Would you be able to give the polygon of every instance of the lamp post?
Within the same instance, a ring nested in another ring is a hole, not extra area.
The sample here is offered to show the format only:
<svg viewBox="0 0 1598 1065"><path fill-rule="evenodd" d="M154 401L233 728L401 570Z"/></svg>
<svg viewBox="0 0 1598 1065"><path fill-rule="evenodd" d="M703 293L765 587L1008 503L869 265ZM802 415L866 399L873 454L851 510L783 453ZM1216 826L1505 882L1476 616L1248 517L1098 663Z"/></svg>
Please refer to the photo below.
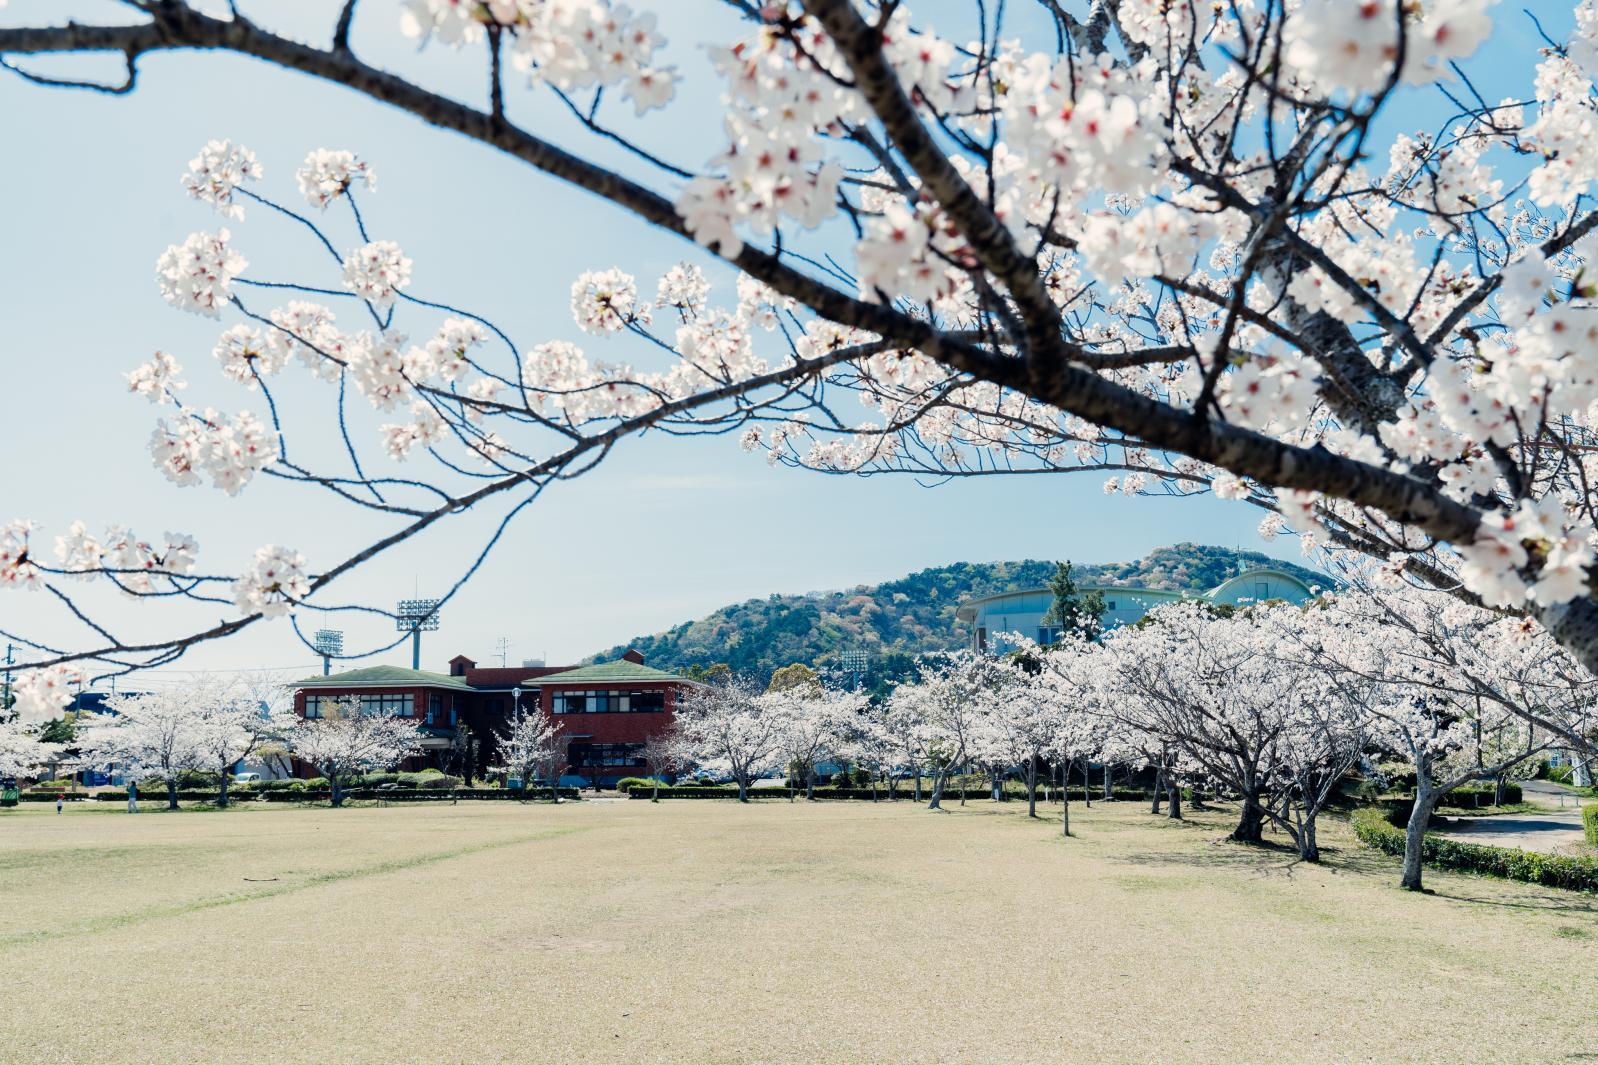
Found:
<svg viewBox="0 0 1598 1065"><path fill-rule="evenodd" d="M438 630L440 622L438 611L441 601L436 599L400 600L395 609L396 630L411 632L413 653L413 669L420 669L420 660L421 632Z"/></svg>

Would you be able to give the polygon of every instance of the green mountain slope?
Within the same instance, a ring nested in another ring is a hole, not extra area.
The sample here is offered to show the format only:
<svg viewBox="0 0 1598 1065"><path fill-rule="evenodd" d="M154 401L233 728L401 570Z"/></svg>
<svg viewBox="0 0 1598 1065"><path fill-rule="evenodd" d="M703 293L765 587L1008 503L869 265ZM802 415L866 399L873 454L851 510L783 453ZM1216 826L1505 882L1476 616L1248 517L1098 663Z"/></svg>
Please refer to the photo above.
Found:
<svg viewBox="0 0 1598 1065"><path fill-rule="evenodd" d="M1005 591L1043 586L1053 571L1053 561L1027 560L1018 562L960 563L927 569L879 585L800 595L773 595L723 607L708 616L653 635L642 636L593 656L589 661L612 659L631 647L640 651L652 667L680 670L726 662L734 671L766 677L775 669L797 661L822 669L836 666L843 651L862 651L875 656L899 657L962 646L967 636L955 619L955 608L964 600ZM1077 566L1080 581L1085 584L1132 585L1198 592L1214 587L1243 567L1268 565L1291 572L1311 583L1327 584L1327 579L1302 567L1253 552L1204 545L1180 544L1157 549L1140 561Z"/></svg>

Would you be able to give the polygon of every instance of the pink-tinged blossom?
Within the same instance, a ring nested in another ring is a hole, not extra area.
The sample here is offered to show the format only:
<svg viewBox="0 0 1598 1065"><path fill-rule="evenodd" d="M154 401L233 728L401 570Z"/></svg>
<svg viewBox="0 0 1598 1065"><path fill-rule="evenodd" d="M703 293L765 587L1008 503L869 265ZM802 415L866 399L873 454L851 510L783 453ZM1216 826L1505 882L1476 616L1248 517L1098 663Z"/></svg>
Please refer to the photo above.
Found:
<svg viewBox="0 0 1598 1065"><path fill-rule="evenodd" d="M636 321L645 323L649 321L647 306L638 305L636 284L633 277L617 268L603 271L588 271L578 277L571 288L571 306L574 322L585 332L603 335L619 331Z"/></svg>
<svg viewBox="0 0 1598 1065"><path fill-rule="evenodd" d="M209 476L214 486L234 496L262 469L277 459L279 452L274 433L250 412L240 412L231 419L215 410L207 409L202 412L191 412L169 426L164 420L158 422L148 445L155 464L170 481L181 486L198 485L203 474Z"/></svg>
<svg viewBox="0 0 1598 1065"><path fill-rule="evenodd" d="M1324 92L1374 93L1382 88L1392 76L1398 57L1398 13L1393 0L1307 0L1288 16L1284 57L1287 67ZM1419 20L1411 19L1405 33L1403 80L1422 84L1446 75L1448 62L1470 56L1491 33L1492 22L1485 12L1493 0L1432 0L1424 5L1416 4ZM1409 4L1401 17L1411 16Z"/></svg>
<svg viewBox="0 0 1598 1065"><path fill-rule="evenodd" d="M82 683L82 672L71 665L59 665L23 669L12 687L14 702L12 709L22 725L41 724L60 717L75 695L74 687Z"/></svg>
<svg viewBox="0 0 1598 1065"><path fill-rule="evenodd" d="M229 245L231 233L225 228L213 233L197 232L190 235L182 245L170 245L157 261L157 278L164 300L178 309L217 318L221 307L230 301L232 280L248 266L247 260Z"/></svg>
<svg viewBox="0 0 1598 1065"><path fill-rule="evenodd" d="M247 180L258 180L263 172L253 152L241 145L235 147L230 140L212 140L204 146L181 177L182 184L192 197L211 204L219 213L231 219L238 220L244 217L243 207L234 201L233 194L237 187Z"/></svg>
<svg viewBox="0 0 1598 1065"><path fill-rule="evenodd" d="M258 377L274 374L280 370L288 354L283 346L270 344L258 328L242 323L231 327L222 333L212 354L221 364L224 375L255 390L258 384Z"/></svg>
<svg viewBox="0 0 1598 1065"><path fill-rule="evenodd" d="M323 149L312 150L295 175L301 193L310 204L324 210L335 200L346 193L357 182L362 182L369 191L375 189L375 171L350 151Z"/></svg>
<svg viewBox="0 0 1598 1065"><path fill-rule="evenodd" d="M292 301L284 307L273 309L268 315L275 328L265 330L265 339L273 358L280 364L296 357L319 378L330 381L337 380L346 359L350 338L336 329L334 313L325 306L305 301Z"/></svg>
<svg viewBox="0 0 1598 1065"><path fill-rule="evenodd" d="M42 586L43 576L31 553L31 534L37 527L36 523L25 519L18 519L0 527L0 588L22 588L33 590Z"/></svg>
<svg viewBox="0 0 1598 1065"><path fill-rule="evenodd" d="M387 240L371 242L350 252L343 261L344 286L361 298L379 307L386 307L392 304L398 291L408 286L411 280L412 260L404 255L397 243Z"/></svg>
<svg viewBox="0 0 1598 1065"><path fill-rule="evenodd" d="M248 614L259 613L267 617L280 616L287 613L310 592L310 582L305 570L305 559L300 553L291 549L268 545L258 550L251 564L233 585L234 600L241 612Z"/></svg>
<svg viewBox="0 0 1598 1065"><path fill-rule="evenodd" d="M658 282L656 308L674 307L684 318L696 316L704 309L710 286L701 269L696 265L684 262L673 266Z"/></svg>
<svg viewBox="0 0 1598 1065"><path fill-rule="evenodd" d="M129 391L142 396L155 404L166 404L174 401L172 393L187 387L187 383L177 378L183 368L172 355L157 350L151 360L125 375L129 386Z"/></svg>
<svg viewBox="0 0 1598 1065"><path fill-rule="evenodd" d="M477 321L453 317L445 320L433 338L428 341L426 349L434 371L446 381L457 381L471 368L470 351L487 341L489 335L488 330Z"/></svg>

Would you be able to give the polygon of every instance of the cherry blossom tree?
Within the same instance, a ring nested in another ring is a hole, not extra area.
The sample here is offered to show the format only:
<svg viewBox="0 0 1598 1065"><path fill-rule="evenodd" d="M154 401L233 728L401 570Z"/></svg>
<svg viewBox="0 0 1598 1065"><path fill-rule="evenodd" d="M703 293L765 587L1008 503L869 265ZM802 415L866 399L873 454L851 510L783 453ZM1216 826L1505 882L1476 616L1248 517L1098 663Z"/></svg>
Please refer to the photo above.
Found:
<svg viewBox="0 0 1598 1065"><path fill-rule="evenodd" d="M892 698L900 704L899 714L918 723L918 742L934 774L928 810L941 810L944 789L952 773L962 768L976 752L987 727L987 708L983 699L990 686L999 680L998 665L985 656L962 650L948 655L927 657L918 663L918 680L898 686Z"/></svg>
<svg viewBox="0 0 1598 1065"><path fill-rule="evenodd" d="M1001 767L1021 767L1028 798L1027 815L1035 819L1039 768L1050 754L1057 739L1064 710L1060 705L1062 693L1043 661L1044 654L1028 640L1003 658L1004 668L987 694L990 722L987 738L991 751L990 758Z"/></svg>
<svg viewBox="0 0 1598 1065"><path fill-rule="evenodd" d="M202 570L195 538L10 525L0 535L0 584L34 589L83 622L83 639L64 649L33 638L18 699L48 711L74 669L131 670L291 611L339 609L329 585L397 545L469 510L497 508L507 524L553 480L578 475L644 429L732 433L771 461L831 471L961 475L1112 471L1111 491L1217 495L1266 510L1265 532L1288 528L1328 550L1364 553L1464 599L1535 620L1584 665L1598 664L1590 409L1598 376L1588 260L1598 241L1588 197L1597 149L1598 3L1581 0L1569 32L1532 57L1481 51L1495 25L1487 0L1302 0L1266 6L1074 2L965 6L933 26L901 3L727 0L727 28L599 0L345 1L318 43L274 33L265 3L213 15L182 0L127 0L128 19L0 27L3 68L38 84L133 93L144 56L202 48L264 61L400 109L600 198L611 211L692 242L697 258L661 276L654 299L621 267L580 274L571 295L578 326L662 356L660 366L604 364L564 340L516 347L483 316L418 296L402 241L355 205L373 191L376 159L344 149L312 149L295 175L302 210L255 192L274 168L228 140L203 146L183 185L229 224L177 239L156 265L162 294L176 309L221 319L216 373L252 405L182 398L181 358L160 353L130 374L130 389L177 413L155 426L151 455L170 478L237 493L264 474L394 519L392 530L345 558L314 558L280 542ZM367 476L354 438L335 456L289 449L291 421L269 386L289 365L396 416L381 430L381 449L427 467L404 479ZM360 58L364 27L397 17L416 40L484 71L484 100L465 103ZM68 600L76 580L105 583L142 598L220 601L234 614L204 629L120 635ZM258 278L230 227L270 201L326 255L327 278ZM726 145L704 160L672 159L675 86L692 76L724 87ZM575 144L560 148L507 87L512 71L581 124ZM718 36L694 71L663 63L665 34ZM1515 95L1489 103L1471 77L1481 64L1525 71ZM52 58L96 52L125 62L125 79L100 83ZM709 298L711 259L740 271L736 304ZM1409 113L1437 113L1428 133L1387 133ZM630 156L626 172L597 161L617 149Z"/></svg>
<svg viewBox="0 0 1598 1065"><path fill-rule="evenodd" d="M420 752L418 728L407 721L379 714L362 712L358 697L348 696L334 700L331 708L324 702L321 717L304 719L297 723L287 739L296 758L312 766L328 780L333 807L341 807L348 784L357 775L387 769Z"/></svg>
<svg viewBox="0 0 1598 1065"><path fill-rule="evenodd" d="M830 690L817 683L804 683L768 692L761 698L783 722L779 741L786 764L796 776L803 776L807 800L813 800L817 765L830 756L843 756L849 753L865 698L857 693Z"/></svg>
<svg viewBox="0 0 1598 1065"><path fill-rule="evenodd" d="M789 722L779 699L765 695L746 679L732 675L721 682L692 689L678 701L674 720L685 752L700 770L728 775L737 783L739 802L749 802L748 791L755 780L782 765Z"/></svg>
<svg viewBox="0 0 1598 1065"><path fill-rule="evenodd" d="M156 692L115 696L107 700L108 712L80 717L76 733L82 766L117 772L131 780L145 773L160 777L167 786L168 809L178 809L178 784L181 773L206 767L202 744L206 739L203 712L198 712L188 687L174 687Z"/></svg>
<svg viewBox="0 0 1598 1065"><path fill-rule="evenodd" d="M269 745L282 740L294 728L297 719L282 703L282 689L262 677L240 676L209 677L183 688L189 712L194 715L195 759L197 767L217 773L219 777L218 806L227 806L229 799L229 786L233 768Z"/></svg>
<svg viewBox="0 0 1598 1065"><path fill-rule="evenodd" d="M1555 741L1580 747L1589 744L1598 682L1542 629L1392 578L1384 586L1360 582L1303 613L1307 626L1291 644L1303 659L1327 671L1344 696L1361 703L1371 719L1371 741L1407 760L1416 773L1416 793L1408 820L1401 886L1421 891L1424 834L1442 796L1472 779L1495 779L1546 750Z"/></svg>
<svg viewBox="0 0 1598 1065"><path fill-rule="evenodd" d="M659 802L659 789L666 774L676 772L691 760L684 750L680 733L674 724L670 729L647 737L642 746L641 754L651 773L651 802Z"/></svg>
<svg viewBox="0 0 1598 1065"><path fill-rule="evenodd" d="M34 732L18 723L0 724L0 776L13 777L25 775L37 767L51 760L52 752L42 743Z"/></svg>
<svg viewBox="0 0 1598 1065"><path fill-rule="evenodd" d="M517 779L524 798L529 781L546 774L549 766L559 761L551 784L553 799L559 803L559 774L564 770L569 737L562 734L563 724L551 720L541 712L524 714L519 711L502 731L495 734L500 757L508 775Z"/></svg>

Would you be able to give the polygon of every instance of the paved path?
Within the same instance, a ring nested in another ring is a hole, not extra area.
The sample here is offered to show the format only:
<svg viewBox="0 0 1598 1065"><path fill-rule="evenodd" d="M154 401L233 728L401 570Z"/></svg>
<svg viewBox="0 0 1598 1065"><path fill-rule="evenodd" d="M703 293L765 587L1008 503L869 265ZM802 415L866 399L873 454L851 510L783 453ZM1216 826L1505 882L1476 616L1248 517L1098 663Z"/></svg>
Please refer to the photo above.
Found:
<svg viewBox="0 0 1598 1065"><path fill-rule="evenodd" d="M1450 827L1438 834L1458 841L1548 853L1563 852L1583 844L1584 840L1579 806L1584 802L1589 802L1547 781L1523 781L1522 788L1525 801L1543 808L1544 812L1523 815L1474 817L1447 817Z"/></svg>

